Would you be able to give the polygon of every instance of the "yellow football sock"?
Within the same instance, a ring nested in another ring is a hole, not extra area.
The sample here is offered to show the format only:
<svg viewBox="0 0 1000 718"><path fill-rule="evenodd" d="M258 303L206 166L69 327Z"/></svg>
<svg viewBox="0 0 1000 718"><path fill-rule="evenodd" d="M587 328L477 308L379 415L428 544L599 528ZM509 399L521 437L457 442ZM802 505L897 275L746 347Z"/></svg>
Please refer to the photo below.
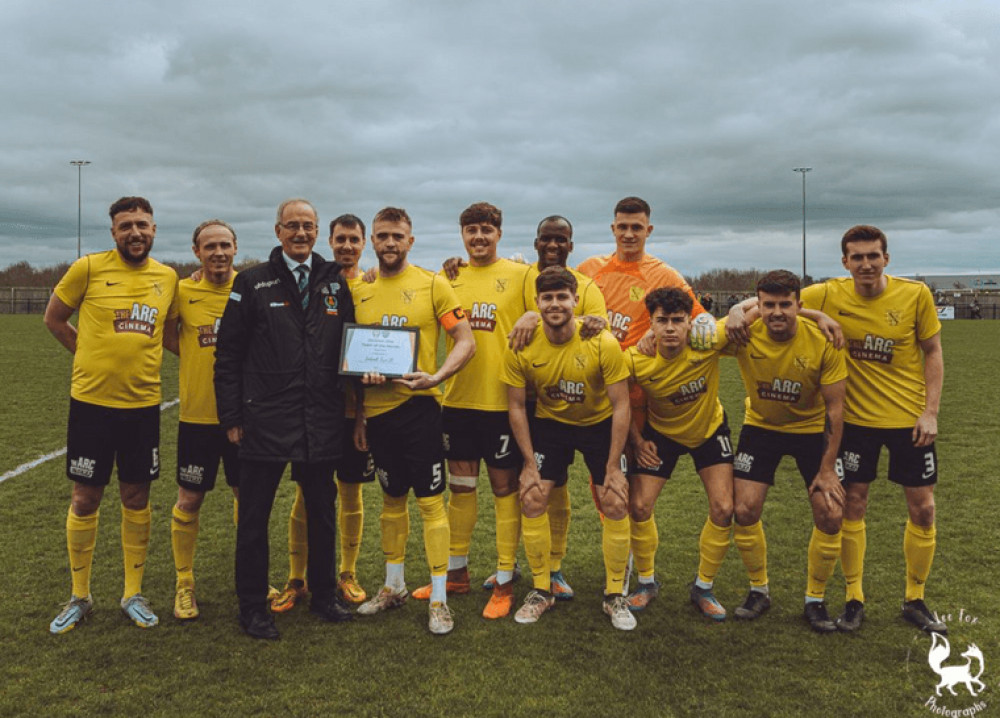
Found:
<svg viewBox="0 0 1000 718"><path fill-rule="evenodd" d="M447 512L450 531L450 537L449 554L453 556L468 556L470 548L472 535L477 518L478 507L476 491L459 493L452 490L450 493Z"/></svg>
<svg viewBox="0 0 1000 718"><path fill-rule="evenodd" d="M567 483L559 487L553 487L550 493L548 507L549 522L551 533L551 551L549 565L551 571L555 572L561 570L561 563L567 552L568 535L571 517L571 502Z"/></svg>
<svg viewBox="0 0 1000 718"><path fill-rule="evenodd" d="M513 571L520 536L521 514L519 495L516 491L504 497L494 497L496 521L497 570Z"/></svg>
<svg viewBox="0 0 1000 718"><path fill-rule="evenodd" d="M699 559L698 579L704 583L712 585L715 578L729 549L732 524L724 527L715 524L707 517L699 539Z"/></svg>
<svg viewBox="0 0 1000 718"><path fill-rule="evenodd" d="M233 525L238 527L238 520L239 502L238 498L234 496L233 503Z"/></svg>
<svg viewBox="0 0 1000 718"><path fill-rule="evenodd" d="M199 514L185 512L176 505L173 508L171 526L171 537L176 573L176 584L178 588L182 586L194 587L193 564L197 537L199 529Z"/></svg>
<svg viewBox="0 0 1000 718"><path fill-rule="evenodd" d="M846 585L846 601L856 600L864 603L864 596L862 584L866 546L866 525L864 519L857 520L843 519L842 526L841 565Z"/></svg>
<svg viewBox="0 0 1000 718"><path fill-rule="evenodd" d="M606 574L606 582L605 595L618 594L622 592L630 545L630 522L628 516L618 520L613 520L605 516L603 523L602 545Z"/></svg>
<svg viewBox="0 0 1000 718"><path fill-rule="evenodd" d="M122 505L121 537L124 560L124 588L123 599L141 593L142 582L150 535L151 523L151 508L149 504L141 510L131 510Z"/></svg>
<svg viewBox="0 0 1000 718"><path fill-rule="evenodd" d="M289 581L296 580L305 581L306 573L308 558L308 549L307 516L304 504L304 498L301 489L296 482L295 498L289 518L288 535L289 563Z"/></svg>
<svg viewBox="0 0 1000 718"><path fill-rule="evenodd" d="M93 555L96 543L99 519L99 511L87 516L76 516L70 507L66 523L67 544L72 576L72 595L82 598L87 597L90 593L90 583Z"/></svg>
<svg viewBox="0 0 1000 718"><path fill-rule="evenodd" d="M841 542L841 532L839 531L835 534L827 534L814 526L808 548L807 575L807 584L806 597L824 599L827 581L833 572L840 554Z"/></svg>
<svg viewBox="0 0 1000 718"><path fill-rule="evenodd" d="M903 548L906 565L906 586L905 601L922 600L924 597L924 585L930 573L936 546L936 529L934 525L927 527L918 526L908 519L904 534Z"/></svg>
<svg viewBox="0 0 1000 718"><path fill-rule="evenodd" d="M550 564L549 560L551 553L551 533L550 518L546 512L540 516L533 518L522 516L521 522L526 556L532 573L533 587L547 592L551 590Z"/></svg>
<svg viewBox="0 0 1000 718"><path fill-rule="evenodd" d="M362 483L346 483L337 479L338 491L338 524L341 544L340 559L340 573L356 573L356 564L359 553L363 530L364 510L362 498Z"/></svg>
<svg viewBox="0 0 1000 718"><path fill-rule="evenodd" d="M396 498L383 493L383 504L380 518L382 547L385 559L388 563L401 564L405 561L406 546L409 533L409 514L407 504L407 494Z"/></svg>
<svg viewBox="0 0 1000 718"><path fill-rule="evenodd" d="M443 494L429 497L418 497L417 502L421 515L423 526L423 534L426 554L431 576L445 576L448 568L449 550L449 539L450 533L448 519L448 512L445 506Z"/></svg>
<svg viewBox="0 0 1000 718"><path fill-rule="evenodd" d="M767 569L767 554L766 540L761 520L750 526L743 526L737 523L734 526L734 541L738 549L749 576L751 586L766 586L768 582Z"/></svg>
<svg viewBox="0 0 1000 718"><path fill-rule="evenodd" d="M648 578L655 576L655 556L658 546L658 529L654 517L652 516L644 521L630 521L630 541L635 567L640 577Z"/></svg>

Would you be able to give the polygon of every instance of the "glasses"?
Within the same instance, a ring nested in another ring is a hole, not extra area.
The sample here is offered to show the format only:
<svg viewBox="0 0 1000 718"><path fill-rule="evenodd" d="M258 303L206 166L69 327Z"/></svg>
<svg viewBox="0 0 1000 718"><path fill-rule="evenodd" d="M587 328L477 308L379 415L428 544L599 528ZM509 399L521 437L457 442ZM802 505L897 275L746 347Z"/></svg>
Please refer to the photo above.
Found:
<svg viewBox="0 0 1000 718"><path fill-rule="evenodd" d="M306 222L302 223L296 222L288 222L286 223L279 223L279 226L291 232L297 233L300 229L308 234L317 230L317 225L311 222Z"/></svg>

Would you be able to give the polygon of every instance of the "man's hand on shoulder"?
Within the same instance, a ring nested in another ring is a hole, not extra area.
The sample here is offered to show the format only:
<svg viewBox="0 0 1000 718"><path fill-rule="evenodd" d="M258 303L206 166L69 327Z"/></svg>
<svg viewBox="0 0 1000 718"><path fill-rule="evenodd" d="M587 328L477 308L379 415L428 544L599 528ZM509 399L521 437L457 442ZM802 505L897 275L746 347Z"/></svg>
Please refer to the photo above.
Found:
<svg viewBox="0 0 1000 718"><path fill-rule="evenodd" d="M517 352L524 348L530 341L540 321L540 315L535 311L528 311L517 320L508 336L508 342L509 346L513 351Z"/></svg>
<svg viewBox="0 0 1000 718"><path fill-rule="evenodd" d="M457 278L460 268L468 266L468 263L460 257L451 257L442 262L442 269L446 277L450 282Z"/></svg>
<svg viewBox="0 0 1000 718"><path fill-rule="evenodd" d="M588 339L600 334L607 325L607 318L595 315L584 315L582 318L582 325L580 331L580 335L582 339Z"/></svg>

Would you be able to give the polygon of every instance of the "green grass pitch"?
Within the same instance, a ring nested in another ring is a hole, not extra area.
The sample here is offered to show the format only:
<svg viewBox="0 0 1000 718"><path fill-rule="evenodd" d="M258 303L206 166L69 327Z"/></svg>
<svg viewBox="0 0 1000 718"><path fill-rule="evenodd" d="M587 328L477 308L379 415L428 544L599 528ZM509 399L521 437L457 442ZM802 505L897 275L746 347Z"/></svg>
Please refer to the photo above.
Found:
<svg viewBox="0 0 1000 718"><path fill-rule="evenodd" d="M163 413L161 451L164 469L152 492L154 527L143 590L162 619L159 628L141 632L118 609L122 578L117 491L112 482L102 512L93 576L94 618L64 636L50 636L46 627L70 592L64 526L70 491L62 456L0 483L0 715L389 715L924 716L937 679L926 663L929 640L899 618L903 586L902 532L906 516L901 490L880 477L871 490L865 583L868 619L859 635L815 635L801 617L810 516L803 485L790 462L784 462L764 512L773 607L759 622L710 624L687 603L687 587L697 568L697 540L707 509L703 491L688 459L683 460L658 503L660 599L639 615L637 631L616 632L599 609L603 577L599 522L579 463L572 474L573 521L564 571L578 594L532 627L481 619L485 592L452 598L457 628L449 637L432 637L426 630L426 605L413 601L397 611L343 625L324 624L301 607L276 619L283 638L277 643L252 642L237 628L233 575L232 499L227 489L216 490L204 503L196 564L201 619L183 625L172 618L174 571L168 530L174 497L176 407ZM926 596L930 607L951 616L952 665L968 642L978 644L985 656L987 690L974 700L959 686L959 697L937 698L937 705L962 708L985 701L988 715L996 711L1000 641L996 456L1000 425L997 351L1000 347L1000 322L946 321L943 334L946 374L939 438L938 549ZM0 408L0 474L64 445L71 356L46 332L39 316L1 316L0 362L4 386ZM379 489L371 484L365 488L366 518L359 577L369 593L378 590L383 574L378 536ZM479 518L470 559L474 583L491 574L493 512L487 482L481 481ZM287 570L286 533L293 486L282 484L271 525L272 583L282 584ZM730 611L743 599L748 582L734 546L716 582L717 596ZM427 581L419 516L413 505L406 578L411 589ZM735 362L723 360L723 398L735 435L743 412ZM827 593L832 613L840 613L844 583L838 570ZM164 397L176 397L176 363L171 356L164 369ZM523 580L516 590L519 600L529 588Z"/></svg>

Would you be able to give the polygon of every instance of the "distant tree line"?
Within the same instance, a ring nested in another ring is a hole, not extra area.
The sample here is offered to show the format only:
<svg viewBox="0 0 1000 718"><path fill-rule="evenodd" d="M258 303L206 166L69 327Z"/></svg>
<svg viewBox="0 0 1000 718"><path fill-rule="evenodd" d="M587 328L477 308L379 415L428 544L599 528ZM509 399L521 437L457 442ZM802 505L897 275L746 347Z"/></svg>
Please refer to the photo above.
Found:
<svg viewBox="0 0 1000 718"><path fill-rule="evenodd" d="M54 266L35 269L26 261L20 261L0 270L0 286L9 287L54 287L69 268L70 263L65 262ZM189 262L162 262L175 269L181 278L187 277L201 266L197 260ZM256 265L260 260L250 258L242 260L236 264L237 271Z"/></svg>
<svg viewBox="0 0 1000 718"><path fill-rule="evenodd" d="M726 268L712 270L687 279L696 291L731 292L744 293L753 291L758 280L767 271L754 268L745 270L741 269ZM69 267L69 263L62 263L54 266L35 269L26 260L11 265L0 271L0 286L33 287L54 287ZM181 278L189 276L200 264L196 261L189 262L163 262L176 270ZM239 261L236 266L238 271L257 264L260 260L251 258ZM807 284L811 278L807 277Z"/></svg>

